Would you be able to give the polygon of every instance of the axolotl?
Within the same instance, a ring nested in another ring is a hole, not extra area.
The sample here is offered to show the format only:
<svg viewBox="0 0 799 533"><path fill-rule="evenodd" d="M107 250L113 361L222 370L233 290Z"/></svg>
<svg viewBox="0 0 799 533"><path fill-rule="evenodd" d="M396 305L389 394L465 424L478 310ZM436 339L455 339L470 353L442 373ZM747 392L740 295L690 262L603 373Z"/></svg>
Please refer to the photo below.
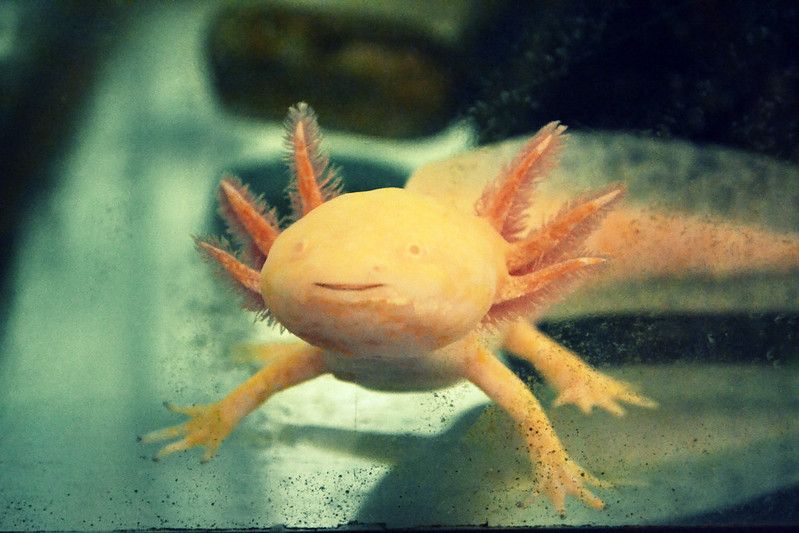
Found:
<svg viewBox="0 0 799 533"><path fill-rule="evenodd" d="M588 413L595 405L617 415L623 414L622 402L652 409L656 404L625 383L600 372L532 326L529 320L576 282L600 268L609 259L581 251L592 233L623 196L624 187L617 184L570 201L545 223L529 229L528 212L535 198L535 186L553 168L564 145L564 126L555 121L545 126L522 147L513 161L486 187L469 213L414 190L393 187L341 195L339 181L321 147L321 136L314 112L303 102L290 109L286 124L286 142L293 179L289 189L294 215L293 223L282 229L275 213L236 178L226 177L220 182L220 212L243 249L238 255L221 240L196 239L197 248L244 294L243 306L294 334L300 341L259 346L267 362L251 377L215 404L168 408L189 418L186 422L144 435L144 442L178 439L159 450L156 458L196 446L204 447L204 460L210 459L238 422L274 394L326 373L370 389L395 391L432 390L468 379L514 419L526 444L533 467L536 492L547 496L562 514L569 494L598 509L604 504L590 486L608 486L571 459L534 394L495 354L500 347L533 364L558 392L555 405L573 403Z"/></svg>

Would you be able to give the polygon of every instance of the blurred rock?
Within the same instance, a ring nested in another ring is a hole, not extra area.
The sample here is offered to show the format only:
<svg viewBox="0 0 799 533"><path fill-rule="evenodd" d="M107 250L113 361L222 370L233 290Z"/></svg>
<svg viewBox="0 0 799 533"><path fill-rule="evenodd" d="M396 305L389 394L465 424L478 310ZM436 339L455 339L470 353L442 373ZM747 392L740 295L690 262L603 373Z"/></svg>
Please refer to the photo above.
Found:
<svg viewBox="0 0 799 533"><path fill-rule="evenodd" d="M219 13L210 30L209 49L215 85L223 105L237 113L270 120L282 120L287 107L299 100L309 101L324 120L325 130L342 130L386 137L413 137L431 134L441 130L450 122L457 106L464 68L460 55L447 40L404 17L383 17L367 8L354 12L344 9L316 9L265 4L245 6L231 5ZM450 18L464 10L457 8Z"/></svg>

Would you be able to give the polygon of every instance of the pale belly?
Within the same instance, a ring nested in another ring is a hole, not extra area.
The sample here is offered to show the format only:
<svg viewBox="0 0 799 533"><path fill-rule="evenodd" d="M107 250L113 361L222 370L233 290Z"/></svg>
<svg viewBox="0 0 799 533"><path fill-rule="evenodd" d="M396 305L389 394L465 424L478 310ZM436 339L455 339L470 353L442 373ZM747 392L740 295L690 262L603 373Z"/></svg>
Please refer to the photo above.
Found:
<svg viewBox="0 0 799 533"><path fill-rule="evenodd" d="M434 390L452 385L464 379L464 365L476 348L478 342L489 349L496 350L501 343L503 332L495 331L491 334L472 334L441 349L426 353L411 353L402 356L373 353L346 355L331 351L326 352L326 366L330 373L340 380L355 383L367 389L392 392Z"/></svg>
<svg viewBox="0 0 799 533"><path fill-rule="evenodd" d="M393 392L434 390L454 384L462 379L461 365L438 352L404 357L382 357L378 355L359 355L349 356L331 352L326 353L326 364L329 371L339 380L355 383L367 389Z"/></svg>

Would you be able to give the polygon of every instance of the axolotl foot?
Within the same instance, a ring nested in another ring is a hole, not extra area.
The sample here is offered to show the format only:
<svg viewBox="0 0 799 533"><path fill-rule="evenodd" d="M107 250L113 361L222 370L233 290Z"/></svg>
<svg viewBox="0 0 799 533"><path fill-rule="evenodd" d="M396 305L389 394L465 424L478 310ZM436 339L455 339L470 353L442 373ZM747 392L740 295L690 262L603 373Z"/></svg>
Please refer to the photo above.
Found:
<svg viewBox="0 0 799 533"><path fill-rule="evenodd" d="M581 376L559 390L559 394L553 403L555 407L567 404L575 404L582 412L589 414L595 405L617 416L623 416L625 411L618 402L622 402L645 408L656 408L659 404L635 391L633 385L623 381L612 378L587 366Z"/></svg>
<svg viewBox="0 0 799 533"><path fill-rule="evenodd" d="M167 402L163 405L170 411L188 416L188 420L184 423L153 431L141 437L141 441L145 443L159 442L172 439L179 439L160 449L153 458L157 460L167 455L194 447L201 446L205 448L202 460L206 462L212 458L221 443L232 430L239 420L228 411L222 401L211 404L185 407L175 406Z"/></svg>
<svg viewBox="0 0 799 533"><path fill-rule="evenodd" d="M222 399L214 403L187 407L178 407L168 403L164 404L169 410L190 417L184 423L154 431L143 436L140 441L150 443L178 439L162 448L153 458L157 459L176 452L199 446L204 447L203 461L208 461L213 457L222 442L243 418L266 399L274 393L325 373L323 351L305 343L296 342L292 343L270 345L275 353L260 370ZM252 347L251 352L263 351Z"/></svg>
<svg viewBox="0 0 799 533"><path fill-rule="evenodd" d="M568 494L576 497L589 506L595 509L604 509L604 502L589 489L588 484L601 488L608 488L613 487L611 483L599 479L589 473L568 457L563 449L559 449L543 453L534 458L536 468L535 473L535 494L546 496L552 503L559 514L565 516L565 499ZM523 503L532 503L532 496L528 501Z"/></svg>

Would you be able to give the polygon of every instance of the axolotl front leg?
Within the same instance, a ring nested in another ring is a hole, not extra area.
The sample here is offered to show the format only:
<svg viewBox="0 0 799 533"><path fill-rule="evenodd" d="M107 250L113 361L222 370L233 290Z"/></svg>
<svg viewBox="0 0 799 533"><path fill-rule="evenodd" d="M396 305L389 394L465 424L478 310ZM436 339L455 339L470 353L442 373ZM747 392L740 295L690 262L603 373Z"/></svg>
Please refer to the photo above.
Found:
<svg viewBox="0 0 799 533"><path fill-rule="evenodd" d="M561 515L565 513L565 497L570 494L579 498L588 505L598 509L603 508L603 502L588 489L587 484L603 487L610 486L591 475L571 459L556 434L541 405L524 382L511 371L486 348L475 343L464 360L463 369L464 377L473 383L502 408L516 422L518 429L525 441L535 472L535 491L547 496Z"/></svg>
<svg viewBox="0 0 799 533"><path fill-rule="evenodd" d="M203 461L208 461L213 457L221 443L243 418L270 397L276 393L326 373L324 362L323 350L302 342L275 345L268 345L275 351L260 370L222 399L212 404L184 407L180 407L167 404L167 408L174 412L186 415L190 418L184 423L151 432L141 438L142 442L149 443L173 439L179 439L165 446L155 455L156 459L175 452L199 446L204 447Z"/></svg>

